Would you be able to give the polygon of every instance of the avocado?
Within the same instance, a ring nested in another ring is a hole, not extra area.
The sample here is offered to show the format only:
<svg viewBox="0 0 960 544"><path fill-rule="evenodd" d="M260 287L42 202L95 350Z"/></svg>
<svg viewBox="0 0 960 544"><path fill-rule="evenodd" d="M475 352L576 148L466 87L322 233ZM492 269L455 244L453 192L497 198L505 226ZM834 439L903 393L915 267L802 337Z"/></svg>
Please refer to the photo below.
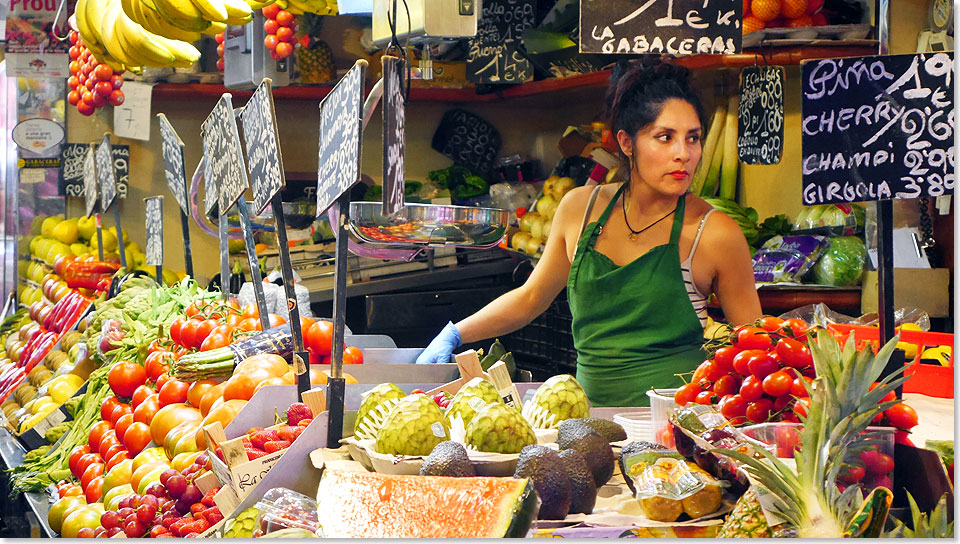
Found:
<svg viewBox="0 0 960 544"><path fill-rule="evenodd" d="M570 511L573 495L572 486L565 467L565 462L556 451L542 445L532 445L522 448L513 478L530 478L541 501L538 519L563 520Z"/></svg>
<svg viewBox="0 0 960 544"><path fill-rule="evenodd" d="M618 460L618 464L622 475L632 493L636 493L632 479L626 476L625 460L630 457L637 454L649 451L665 450L666 448L658 444L644 441L638 441L636 442L631 442L621 448L620 454Z"/></svg>
<svg viewBox="0 0 960 544"><path fill-rule="evenodd" d="M566 420L560 423L558 432L563 433L565 427L569 428L577 423L581 423L597 432L609 442L616 442L626 440L627 436L625 430L618 424L611 421L599 418L580 418Z"/></svg>
<svg viewBox="0 0 960 544"><path fill-rule="evenodd" d="M436 445L431 452L425 459L419 473L421 475L456 477L475 477L476 473L463 445L453 441L445 441Z"/></svg>
<svg viewBox="0 0 960 544"><path fill-rule="evenodd" d="M568 449L575 449L583 456L590 468L598 488L603 486L612 476L614 469L615 459L610 443L598 433L581 422L579 422L567 427L568 431L558 434L558 444L561 451Z"/></svg>
<svg viewBox="0 0 960 544"><path fill-rule="evenodd" d="M597 489L590 469L582 455L576 449L568 449L559 454L560 458L564 460L569 479L572 487L572 499L570 513L581 513L588 514L592 513L597 497Z"/></svg>

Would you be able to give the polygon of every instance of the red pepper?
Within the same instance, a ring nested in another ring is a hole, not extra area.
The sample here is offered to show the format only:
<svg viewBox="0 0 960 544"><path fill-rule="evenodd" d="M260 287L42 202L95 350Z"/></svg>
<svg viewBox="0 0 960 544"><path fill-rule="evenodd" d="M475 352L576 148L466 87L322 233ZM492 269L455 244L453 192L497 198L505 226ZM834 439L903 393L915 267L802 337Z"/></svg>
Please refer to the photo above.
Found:
<svg viewBox="0 0 960 544"><path fill-rule="evenodd" d="M64 274L64 279L68 285L73 288L83 288L96 289L101 279L105 275L111 275L120 269L120 265L116 263L94 261L88 262L82 262L74 261L65 267Z"/></svg>

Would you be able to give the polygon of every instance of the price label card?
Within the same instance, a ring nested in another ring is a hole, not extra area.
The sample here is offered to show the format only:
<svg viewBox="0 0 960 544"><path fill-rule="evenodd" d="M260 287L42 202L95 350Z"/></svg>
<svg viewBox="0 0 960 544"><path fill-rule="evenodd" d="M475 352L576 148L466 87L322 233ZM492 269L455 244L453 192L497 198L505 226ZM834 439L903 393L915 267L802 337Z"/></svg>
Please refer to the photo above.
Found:
<svg viewBox="0 0 960 544"><path fill-rule="evenodd" d="M177 203L184 213L189 213L187 194L187 184L185 172L184 151L184 144L163 112L157 114L160 127L163 161L164 159L164 173L166 181Z"/></svg>
<svg viewBox="0 0 960 544"><path fill-rule="evenodd" d="M144 199L146 212L145 218L146 234L146 264L152 266L162 266L163 262L163 196L148 197Z"/></svg>
<svg viewBox="0 0 960 544"><path fill-rule="evenodd" d="M87 218L92 216L98 203L98 181L94 153L94 148L93 144L84 144L86 150L83 156L82 176L83 182L85 201L85 209Z"/></svg>
<svg viewBox="0 0 960 544"><path fill-rule="evenodd" d="M802 66L802 164L802 198L805 205L900 198L936 197L953 193L955 180L954 115L954 54L950 52L827 59L805 62Z"/></svg>
<svg viewBox="0 0 960 544"><path fill-rule="evenodd" d="M101 208L101 212L107 212L117 196L117 185L113 157L109 135L105 135L101 143L97 148L95 153L96 171L100 190Z"/></svg>
<svg viewBox="0 0 960 544"><path fill-rule="evenodd" d="M204 157L207 162L207 172L211 173L216 183L220 215L226 214L230 207L241 197L248 186L247 175L241 148L238 130L232 104L232 96L228 93L224 93L211 113L202 124L202 135L204 146Z"/></svg>
<svg viewBox="0 0 960 544"><path fill-rule="evenodd" d="M63 196L76 197L80 197L84 195L83 175L83 168L89 145L78 143L66 143L61 145L61 171L59 189L59 194Z"/></svg>
<svg viewBox="0 0 960 544"><path fill-rule="evenodd" d="M745 164L776 164L780 162L783 150L784 130L784 113L783 90L784 69L780 66L746 67L741 71L738 117L738 159Z"/></svg>
<svg viewBox="0 0 960 544"><path fill-rule="evenodd" d="M529 60L521 54L519 46L524 31L535 26L536 4L535 0L484 0L481 4L481 14L479 19L476 37L470 39L467 54L467 80L479 83L521 83L533 78L533 68Z"/></svg>
<svg viewBox="0 0 960 544"><path fill-rule="evenodd" d="M114 133L120 137L148 141L150 136L150 120L152 89L152 84L142 83L134 81L126 81L123 86L124 100L122 104L114 107Z"/></svg>
<svg viewBox="0 0 960 544"><path fill-rule="evenodd" d="M367 64L365 60L359 60L320 103L321 112L318 163L317 208L316 213L319 218L346 191L359 180L359 169L361 153L361 131L364 71Z"/></svg>
<svg viewBox="0 0 960 544"><path fill-rule="evenodd" d="M396 56L384 55L382 59L382 69L384 85L383 104L383 196L382 215L391 215L404 207L404 197L405 175L404 170L405 132L404 60Z"/></svg>
<svg viewBox="0 0 960 544"><path fill-rule="evenodd" d="M501 147L501 135L493 125L476 115L461 109L452 109L445 113L432 139L432 147L458 164L467 167L477 174L485 174L493 168Z"/></svg>
<svg viewBox="0 0 960 544"><path fill-rule="evenodd" d="M740 53L742 46L742 33L743 3L739 0L582 0L580 6L580 53L689 55L698 54L727 54Z"/></svg>
<svg viewBox="0 0 960 544"><path fill-rule="evenodd" d="M272 93L271 81L268 77L262 81L242 111L241 116L253 197L254 207L257 214L262 214L274 195L284 187L284 175L279 143L278 130Z"/></svg>

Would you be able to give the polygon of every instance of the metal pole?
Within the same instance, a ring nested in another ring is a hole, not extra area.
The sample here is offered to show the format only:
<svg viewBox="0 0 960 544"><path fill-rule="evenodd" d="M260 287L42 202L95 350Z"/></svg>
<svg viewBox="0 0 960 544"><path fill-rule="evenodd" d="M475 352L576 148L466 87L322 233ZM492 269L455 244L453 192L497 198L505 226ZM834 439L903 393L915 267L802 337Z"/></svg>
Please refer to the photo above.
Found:
<svg viewBox="0 0 960 544"><path fill-rule="evenodd" d="M96 227L98 246L98 255L99 261L103 262L104 258L103 246L102 225L102 221L101 214L97 212L96 217Z"/></svg>
<svg viewBox="0 0 960 544"><path fill-rule="evenodd" d="M230 270L229 266L228 229L227 216L218 214L219 224L218 223L219 231L220 267L221 281L222 299L226 300L230 297L229 286L229 282Z"/></svg>
<svg viewBox="0 0 960 544"><path fill-rule="evenodd" d="M121 216L119 208L119 202L114 202L113 206L116 229L116 235L118 243L118 251L122 267L127 268L128 264L126 260L125 251L125 242L123 236L121 221Z"/></svg>
<svg viewBox="0 0 960 544"><path fill-rule="evenodd" d="M349 236L348 231L350 195L348 190L338 200L336 205L339 207L338 224L331 227L336 228L336 249L333 299L333 312L332 317L334 326L331 359L331 377L328 381L328 448L337 448L342 435L345 381L342 376L344 342L348 245Z"/></svg>
<svg viewBox="0 0 960 544"><path fill-rule="evenodd" d="M309 354L304 350L303 335L301 327L299 310L295 292L293 273L286 233L286 228L281 196L279 192L272 197L271 204L275 219L276 234L278 242L278 248L281 264L281 271L289 314L291 334L293 341L295 355L300 358L300 362L295 360L295 372L297 379L298 396L302 401L302 394L309 391L311 384L308 370Z"/></svg>
<svg viewBox="0 0 960 544"><path fill-rule="evenodd" d="M246 203L242 196L237 202L237 206L240 216L246 252L251 273L251 282L253 286L255 297L257 302L262 330L266 331L269 327L269 314L265 298L259 266L252 233L252 228Z"/></svg>
<svg viewBox="0 0 960 544"><path fill-rule="evenodd" d="M191 246L189 228L189 221L186 213L181 208L180 212L181 226L183 235L184 245L185 270L187 275L194 279Z"/></svg>

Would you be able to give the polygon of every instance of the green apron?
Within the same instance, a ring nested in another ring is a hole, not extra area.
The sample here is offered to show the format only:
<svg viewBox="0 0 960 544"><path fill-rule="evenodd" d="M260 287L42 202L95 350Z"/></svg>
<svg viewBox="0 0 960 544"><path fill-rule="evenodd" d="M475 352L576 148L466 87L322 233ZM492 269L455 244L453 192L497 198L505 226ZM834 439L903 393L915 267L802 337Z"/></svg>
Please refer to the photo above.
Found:
<svg viewBox="0 0 960 544"><path fill-rule="evenodd" d="M703 329L687 293L682 274L678 242L683 222L685 198L679 197L669 242L654 248L624 266L618 266L594 248L596 241L625 187L625 183L618 191L599 219L586 227L577 247L568 280L567 292L572 318L572 335L578 354L577 377L593 406L648 406L650 401L646 393L650 388L677 388L684 382L674 374L691 372L706 358L701 350Z"/></svg>

